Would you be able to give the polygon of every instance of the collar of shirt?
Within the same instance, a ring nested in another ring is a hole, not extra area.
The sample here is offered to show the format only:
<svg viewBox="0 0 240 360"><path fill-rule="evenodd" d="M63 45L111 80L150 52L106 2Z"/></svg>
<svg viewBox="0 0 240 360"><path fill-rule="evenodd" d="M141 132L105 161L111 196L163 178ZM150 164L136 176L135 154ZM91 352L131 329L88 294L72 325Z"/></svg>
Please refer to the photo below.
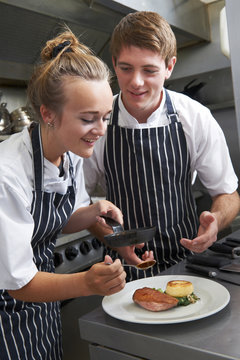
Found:
<svg viewBox="0 0 240 360"><path fill-rule="evenodd" d="M146 123L142 123L140 124L126 109L122 101L121 97L121 93L120 91L119 102L119 115L118 122L119 126L129 128L143 128L156 127L163 126L169 123L169 122L166 116L164 116L166 113L166 109L165 102L166 100L165 91L163 91L163 95L161 103L159 107L151 114Z"/></svg>
<svg viewBox="0 0 240 360"><path fill-rule="evenodd" d="M71 180L69 172L69 159L65 152L63 155L63 161L64 175L63 177L59 177L59 171L58 167L45 158L44 159L44 186L47 191L54 189L56 192L63 193L66 191L67 187L71 182ZM23 131L23 142L24 142L27 149L31 155L32 158L32 146L31 139L29 135L29 131L26 127Z"/></svg>

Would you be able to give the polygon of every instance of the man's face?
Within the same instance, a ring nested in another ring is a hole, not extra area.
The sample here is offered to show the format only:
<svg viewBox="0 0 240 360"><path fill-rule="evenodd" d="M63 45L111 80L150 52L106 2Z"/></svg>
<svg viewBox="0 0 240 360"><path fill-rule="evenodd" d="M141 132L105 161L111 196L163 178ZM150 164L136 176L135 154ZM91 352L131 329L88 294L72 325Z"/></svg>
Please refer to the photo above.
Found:
<svg viewBox="0 0 240 360"><path fill-rule="evenodd" d="M172 58L167 68L164 59L157 53L147 49L131 46L122 48L118 58L114 64L114 68L118 79L119 86L122 92L122 100L128 112L140 122L144 122L150 115L153 111L155 111L160 104L161 94L165 79L169 78L175 65L176 57Z"/></svg>

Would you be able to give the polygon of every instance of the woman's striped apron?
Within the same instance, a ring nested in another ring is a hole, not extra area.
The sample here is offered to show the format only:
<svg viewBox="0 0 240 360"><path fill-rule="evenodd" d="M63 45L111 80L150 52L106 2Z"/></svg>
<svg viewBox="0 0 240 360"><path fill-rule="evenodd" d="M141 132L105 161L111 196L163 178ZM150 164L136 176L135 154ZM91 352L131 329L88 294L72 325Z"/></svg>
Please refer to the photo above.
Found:
<svg viewBox="0 0 240 360"><path fill-rule="evenodd" d="M13 299L6 290L0 290L0 360L60 360L62 356L61 329L60 311L59 302L40 303L32 302L24 302ZM72 212L75 200L75 196L73 174L73 169L70 157L70 173L72 180L72 185L68 187L68 192L64 195L56 193L48 193L43 191L43 156L40 131L40 126L37 125L33 128L32 135L33 157L35 181L35 188L33 192L33 198L31 212L34 219L34 230L32 240L32 245L34 257L33 259L39 271L50 272L54 272L54 249L57 235L66 223Z"/></svg>
<svg viewBox="0 0 240 360"><path fill-rule="evenodd" d="M122 210L124 217L124 229L130 229L157 225L157 230L155 238L146 244L142 251L153 250L157 263L151 270L141 271L129 267L127 280L134 280L138 278L156 275L162 271L186 257L190 252L180 245L180 239L184 237L191 239L196 236L198 223L195 204L191 189L191 181L190 158L182 125L178 120L178 116L174 109L169 95L166 90L167 115L170 124L162 127L138 129L125 128L118 126L118 97L115 101L112 122L108 127L104 158L107 187L107 199L111 201ZM118 256L116 252L107 249L108 253L114 258Z"/></svg>

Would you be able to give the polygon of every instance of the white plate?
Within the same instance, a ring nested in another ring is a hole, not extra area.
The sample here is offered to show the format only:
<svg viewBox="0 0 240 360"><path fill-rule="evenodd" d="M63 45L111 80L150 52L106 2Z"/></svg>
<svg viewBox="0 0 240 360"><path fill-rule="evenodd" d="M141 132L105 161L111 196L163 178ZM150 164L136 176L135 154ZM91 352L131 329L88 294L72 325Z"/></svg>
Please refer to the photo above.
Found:
<svg viewBox="0 0 240 360"><path fill-rule="evenodd" d="M111 316L120 320L136 323L147 324L167 324L180 323L200 319L216 313L224 308L229 303L230 295L227 289L223 286L215 281L199 277L180 275L164 275L140 279L127 283L124 289L113 295L103 297L102 306L105 312ZM146 287L166 289L167 282L174 280L184 280L192 282L194 288L194 292L200 299L195 304L191 304L187 306L180 306L164 311L156 312L152 312L142 308L133 302L132 296L136 289L146 286Z"/></svg>

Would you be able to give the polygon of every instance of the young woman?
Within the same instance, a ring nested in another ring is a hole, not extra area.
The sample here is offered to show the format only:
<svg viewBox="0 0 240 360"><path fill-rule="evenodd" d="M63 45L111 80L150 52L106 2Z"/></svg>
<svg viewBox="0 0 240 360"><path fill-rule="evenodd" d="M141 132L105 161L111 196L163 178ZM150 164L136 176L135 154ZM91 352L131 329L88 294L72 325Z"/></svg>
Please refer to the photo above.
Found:
<svg viewBox="0 0 240 360"><path fill-rule="evenodd" d="M12 135L9 139L0 144L1 157L0 164L0 229L1 235L0 256L0 339L1 359L48 359L62 359L59 300L95 294L108 295L119 291L125 286L125 274L119 260L112 262L109 256L104 261L113 263L109 266L101 263L93 265L88 271L74 274L54 274L54 247L57 236L61 230L68 233L79 231L96 223L98 216L107 215L122 223L122 212L109 201L102 201L89 205L82 172L82 159L91 156L95 142L104 134L112 107L112 93L109 83L109 71L103 62L92 54L87 47L79 43L77 39L70 31L66 31L46 44L41 53L41 63L35 68L28 87L28 96L39 122L17 134Z"/></svg>

